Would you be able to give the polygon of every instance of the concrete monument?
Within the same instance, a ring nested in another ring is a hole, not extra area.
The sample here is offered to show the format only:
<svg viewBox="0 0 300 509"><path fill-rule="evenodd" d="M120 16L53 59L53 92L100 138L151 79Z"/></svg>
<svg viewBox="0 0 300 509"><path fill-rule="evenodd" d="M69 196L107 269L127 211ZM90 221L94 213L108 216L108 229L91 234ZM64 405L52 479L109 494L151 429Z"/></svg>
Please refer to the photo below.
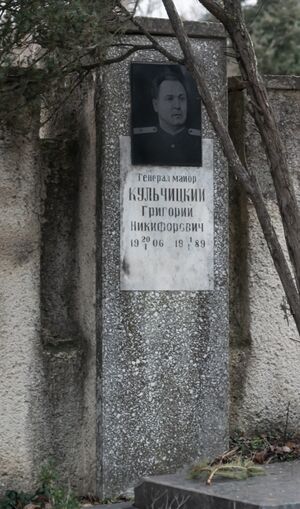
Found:
<svg viewBox="0 0 300 509"><path fill-rule="evenodd" d="M98 284L97 318L98 412L98 485L101 496L121 491L133 485L142 475L173 471L197 458L210 456L222 452L227 442L228 267L227 254L227 170L218 142L203 106L195 124L189 115L189 91L185 81L174 77L174 68L168 69L163 84L157 83L159 90L148 98L148 112L154 115L144 124L133 119L132 81L132 63L168 67L168 62L157 52L146 51L105 69L99 86L98 119L98 146L102 162L98 175L97 276ZM190 24L186 26L193 34L193 49L202 63L216 101L221 103L226 115L225 35L219 27L213 24L207 37L207 25ZM171 37L169 23L155 24L167 37L159 37L160 42L178 55L179 49L175 38ZM180 141L176 136L190 136L195 156L191 158L180 149ZM150 154L147 143L138 141L140 152L131 147L131 137L148 136L154 136L150 141L155 157ZM126 44L145 43L144 38L138 33L126 36ZM172 141L167 151L160 149L166 138ZM162 104L167 96L175 109L170 112L169 106ZM160 140L155 134L163 131Z"/></svg>

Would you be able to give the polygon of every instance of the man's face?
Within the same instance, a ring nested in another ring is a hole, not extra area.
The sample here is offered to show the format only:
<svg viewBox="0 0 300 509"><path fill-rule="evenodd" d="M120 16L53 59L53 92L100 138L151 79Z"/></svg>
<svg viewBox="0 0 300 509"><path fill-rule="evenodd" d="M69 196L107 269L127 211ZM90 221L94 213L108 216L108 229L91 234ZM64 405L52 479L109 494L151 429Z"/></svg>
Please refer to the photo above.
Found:
<svg viewBox="0 0 300 509"><path fill-rule="evenodd" d="M158 115L160 126L167 131L175 131L183 127L186 121L187 113L187 95L184 87L180 81L172 80L163 80L160 85L157 99L153 99L153 106Z"/></svg>

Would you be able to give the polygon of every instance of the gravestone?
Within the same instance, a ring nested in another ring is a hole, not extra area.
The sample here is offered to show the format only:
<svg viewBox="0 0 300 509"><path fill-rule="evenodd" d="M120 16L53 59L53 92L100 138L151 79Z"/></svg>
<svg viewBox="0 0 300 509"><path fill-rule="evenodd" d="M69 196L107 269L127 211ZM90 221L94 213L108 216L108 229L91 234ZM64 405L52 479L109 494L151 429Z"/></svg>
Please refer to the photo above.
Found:
<svg viewBox="0 0 300 509"><path fill-rule="evenodd" d="M141 476L174 471L198 458L213 456L223 451L227 444L228 400L228 265L227 168L217 139L202 104L199 124L187 125L193 113L189 107L192 100L199 101L184 82L169 75L167 81L174 83L180 100L187 103L174 117L174 123L185 124L169 153L163 149L153 158L151 150L156 150L170 134L161 133L158 99L150 95L151 83L138 93L144 98L148 116L143 124L135 125L132 110L135 97L132 93L132 64L170 65L158 51L143 50L104 70L97 90L98 171L97 270L97 452L98 490L101 497L121 492L134 485ZM212 93L226 116L226 87L225 34L219 26L211 23L187 23L187 29L191 35L194 52L202 63ZM148 23L148 28L168 50L180 56L180 50L167 21L155 20ZM195 158L190 158L189 150L183 158L171 159L185 134L184 146L195 147ZM124 44L148 44L143 36L133 30L122 38ZM141 137L142 154L147 154L144 162L134 160L134 136ZM167 72L182 72L188 82L185 69L171 68ZM146 151L146 138L149 134L151 149ZM111 56L118 57L120 49L116 47ZM158 115L159 125L153 125ZM155 67L148 67L150 75Z"/></svg>

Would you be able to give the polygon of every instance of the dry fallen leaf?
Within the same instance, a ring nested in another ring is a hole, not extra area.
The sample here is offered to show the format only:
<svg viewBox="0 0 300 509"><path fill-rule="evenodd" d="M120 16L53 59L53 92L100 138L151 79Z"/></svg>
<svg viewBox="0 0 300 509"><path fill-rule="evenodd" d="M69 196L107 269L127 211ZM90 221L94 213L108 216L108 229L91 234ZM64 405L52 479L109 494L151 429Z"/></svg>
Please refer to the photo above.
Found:
<svg viewBox="0 0 300 509"><path fill-rule="evenodd" d="M253 462L255 463L262 464L266 461L268 454L268 449L264 449L263 451L259 451L254 454L253 458Z"/></svg>

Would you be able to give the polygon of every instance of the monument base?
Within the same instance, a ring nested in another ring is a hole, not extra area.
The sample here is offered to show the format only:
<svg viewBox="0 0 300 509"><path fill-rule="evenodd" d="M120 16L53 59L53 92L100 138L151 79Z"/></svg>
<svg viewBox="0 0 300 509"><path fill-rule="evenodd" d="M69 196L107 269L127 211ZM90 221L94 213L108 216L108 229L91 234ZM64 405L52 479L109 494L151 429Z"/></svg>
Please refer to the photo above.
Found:
<svg viewBox="0 0 300 509"><path fill-rule="evenodd" d="M266 475L252 477L243 481L216 478L211 486L206 485L204 481L189 480L187 473L183 473L145 478L135 490L135 506L139 509L153 508L192 509L198 508L205 509L250 509L282 508L300 509L300 493L299 489L300 467L300 461L293 462L272 464L265 467Z"/></svg>

